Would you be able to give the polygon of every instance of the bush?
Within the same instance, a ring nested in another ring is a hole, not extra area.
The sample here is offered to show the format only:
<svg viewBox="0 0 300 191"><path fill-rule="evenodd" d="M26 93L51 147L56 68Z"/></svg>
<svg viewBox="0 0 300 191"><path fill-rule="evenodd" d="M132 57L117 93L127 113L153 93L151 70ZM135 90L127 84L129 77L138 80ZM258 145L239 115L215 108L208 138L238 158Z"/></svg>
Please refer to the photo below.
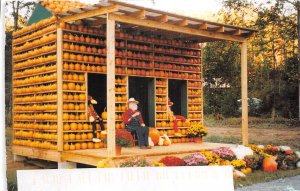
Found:
<svg viewBox="0 0 300 191"><path fill-rule="evenodd" d="M185 161L177 157L171 156L167 156L163 158L158 162L160 162L162 163L166 166L184 166L186 165Z"/></svg>

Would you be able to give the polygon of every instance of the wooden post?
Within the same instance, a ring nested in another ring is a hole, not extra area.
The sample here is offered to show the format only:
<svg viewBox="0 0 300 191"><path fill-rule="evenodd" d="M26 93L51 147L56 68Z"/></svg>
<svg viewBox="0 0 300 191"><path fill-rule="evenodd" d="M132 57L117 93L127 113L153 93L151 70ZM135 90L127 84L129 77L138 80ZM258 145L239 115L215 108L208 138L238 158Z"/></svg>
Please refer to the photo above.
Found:
<svg viewBox="0 0 300 191"><path fill-rule="evenodd" d="M108 156L115 156L115 21L108 18L108 15L107 17L107 24L106 28L107 36L107 85L107 136L107 146Z"/></svg>
<svg viewBox="0 0 300 191"><path fill-rule="evenodd" d="M248 145L248 87L247 68L247 41L241 43L241 86L242 104L242 141L243 145Z"/></svg>
<svg viewBox="0 0 300 191"><path fill-rule="evenodd" d="M62 101L63 101L62 82L62 64L63 66L62 57L62 45L63 33L61 28L57 28L57 138L58 136L57 143L57 147L58 151L63 151L63 110L62 112L63 105Z"/></svg>

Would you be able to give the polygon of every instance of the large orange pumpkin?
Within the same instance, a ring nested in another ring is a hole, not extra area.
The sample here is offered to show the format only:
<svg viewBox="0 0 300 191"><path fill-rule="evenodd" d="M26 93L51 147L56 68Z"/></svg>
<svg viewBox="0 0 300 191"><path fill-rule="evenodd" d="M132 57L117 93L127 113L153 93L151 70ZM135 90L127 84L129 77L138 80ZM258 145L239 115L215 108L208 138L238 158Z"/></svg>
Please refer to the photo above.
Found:
<svg viewBox="0 0 300 191"><path fill-rule="evenodd" d="M152 140L155 146L156 145L157 145L159 141L160 133L157 129L153 128L150 128L149 131L149 138L150 136Z"/></svg>
<svg viewBox="0 0 300 191"><path fill-rule="evenodd" d="M263 170L266 172L276 172L277 170L277 163L274 158L265 158L263 161Z"/></svg>
<svg viewBox="0 0 300 191"><path fill-rule="evenodd" d="M105 120L107 119L107 115L106 108L105 108L101 115L102 119Z"/></svg>

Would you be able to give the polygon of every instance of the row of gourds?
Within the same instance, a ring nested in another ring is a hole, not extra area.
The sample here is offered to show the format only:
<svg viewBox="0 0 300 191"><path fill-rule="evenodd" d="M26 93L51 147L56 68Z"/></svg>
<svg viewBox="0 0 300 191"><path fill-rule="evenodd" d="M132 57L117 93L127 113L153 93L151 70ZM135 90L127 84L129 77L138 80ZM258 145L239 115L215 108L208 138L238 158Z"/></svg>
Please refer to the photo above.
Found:
<svg viewBox="0 0 300 191"><path fill-rule="evenodd" d="M14 54L15 53L19 53L17 52L25 51L29 49L32 49L32 47L41 46L39 45L44 44L54 41L58 40L57 39L57 35L55 34L51 34L43 36L41 38L31 41L32 42L27 42L21 46L13 47Z"/></svg>
<svg viewBox="0 0 300 191"><path fill-rule="evenodd" d="M56 20L55 16L50 18L43 20L28 27L26 27L14 33L13 45L13 68L14 86L13 91L15 95L14 100L14 130L15 128L13 144L38 148L58 150L56 142L58 136L57 133L57 125L56 120L58 119L57 112L57 103L46 103L49 102L57 102L57 88L56 59L57 59L55 51L57 50L56 43L57 38L56 31L56 25L49 25Z"/></svg>
<svg viewBox="0 0 300 191"><path fill-rule="evenodd" d="M13 73L13 77L16 78L24 78L24 76L33 75L39 75L41 73L52 72L56 71L56 64L52 65L43 65L39 67L35 67L30 69L26 69L22 71L16 71Z"/></svg>
<svg viewBox="0 0 300 191"><path fill-rule="evenodd" d="M80 71L97 72L106 72L107 68L107 67L103 65L101 66L102 65L97 65L78 63L75 64L73 63L64 62L63 65L63 69L66 71Z"/></svg>
<svg viewBox="0 0 300 191"><path fill-rule="evenodd" d="M15 105L14 107L14 111L40 111L55 110L57 109L57 105L55 104L34 104L32 105Z"/></svg>
<svg viewBox="0 0 300 191"><path fill-rule="evenodd" d="M52 130L57 130L57 125L56 121L55 123L40 123L24 122L15 122L14 124L14 128L26 129L35 130L49 130L54 131Z"/></svg>
<svg viewBox="0 0 300 191"><path fill-rule="evenodd" d="M115 35L117 39L125 39L139 41L143 43L152 43L170 46L170 45L175 46L179 48L180 47L192 50L193 49L199 49L200 45L197 43L188 42L184 42L181 40L162 38L164 37L150 36L146 36L124 32L116 32L116 34ZM101 29L83 26L84 25L69 24L65 23L62 27L67 30L70 30L77 31L80 33L88 33L91 35L102 36L100 35L104 36L106 35L106 31Z"/></svg>
<svg viewBox="0 0 300 191"><path fill-rule="evenodd" d="M31 32L35 30L40 30L40 28L50 24L50 23L54 23L52 22L56 21L56 17L54 16L51 17L46 19L44 19L42 20L29 26L23 28L19 30L13 32L13 36L16 37L20 35L23 35L24 33Z"/></svg>
<svg viewBox="0 0 300 191"><path fill-rule="evenodd" d="M17 103L24 103L37 102L41 102L56 101L57 99L57 94L43 94L39 95L33 95L18 97L14 98L14 102Z"/></svg>
<svg viewBox="0 0 300 191"><path fill-rule="evenodd" d="M27 35L22 36L17 38L14 38L13 43L15 44L19 44L28 42L28 40L29 40L41 37L48 33L55 32L56 30L56 25L52 25L48 26L40 30L33 32L32 32ZM24 29L28 28L26 27L22 28Z"/></svg>
<svg viewBox="0 0 300 191"><path fill-rule="evenodd" d="M53 81L57 79L57 74L55 73L51 73L53 74L47 74L34 76L23 78L24 79L13 80L14 86L25 85L38 83L42 83L49 82Z"/></svg>
<svg viewBox="0 0 300 191"><path fill-rule="evenodd" d="M56 54L52 55L42 56L40 56L36 58L28 59L22 62L14 63L14 65L13 69L15 70L24 69L29 67L33 67L39 65L45 65L46 63L55 62L56 62L57 56L56 58Z"/></svg>
<svg viewBox="0 0 300 191"><path fill-rule="evenodd" d="M13 89L13 93L16 94L22 94L33 93L49 91L57 91L57 84L55 83L51 83L47 85L33 85L25 87L15 88Z"/></svg>

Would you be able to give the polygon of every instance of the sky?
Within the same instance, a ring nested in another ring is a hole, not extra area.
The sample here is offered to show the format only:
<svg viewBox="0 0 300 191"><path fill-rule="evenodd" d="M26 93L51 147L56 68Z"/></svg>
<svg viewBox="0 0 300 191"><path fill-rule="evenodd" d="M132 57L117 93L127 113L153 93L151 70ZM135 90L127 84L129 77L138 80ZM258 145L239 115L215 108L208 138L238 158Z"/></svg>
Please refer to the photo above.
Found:
<svg viewBox="0 0 300 191"><path fill-rule="evenodd" d="M217 19L214 19L213 14L216 14L221 7L221 5L220 0L119 0L129 3L135 4L141 6L147 7L169 12L181 14L186 16L190 16L214 21ZM80 2L93 4L98 2L100 0L79 0L82 1ZM8 6L7 9L6 16L10 16L11 10Z"/></svg>
<svg viewBox="0 0 300 191"><path fill-rule="evenodd" d="M213 21L217 21L217 18L215 16L217 13L222 7L221 0L120 0L118 1L123 1L129 3L135 4L137 5L146 7L160 10L192 17ZM100 1L98 0L78 0L84 3L87 3L94 4ZM7 8L6 16L9 16L11 12L11 8ZM256 0L256 2L261 3L267 1L265 0ZM290 9L293 10L293 7L290 6ZM5 0L8 1L10 0Z"/></svg>

